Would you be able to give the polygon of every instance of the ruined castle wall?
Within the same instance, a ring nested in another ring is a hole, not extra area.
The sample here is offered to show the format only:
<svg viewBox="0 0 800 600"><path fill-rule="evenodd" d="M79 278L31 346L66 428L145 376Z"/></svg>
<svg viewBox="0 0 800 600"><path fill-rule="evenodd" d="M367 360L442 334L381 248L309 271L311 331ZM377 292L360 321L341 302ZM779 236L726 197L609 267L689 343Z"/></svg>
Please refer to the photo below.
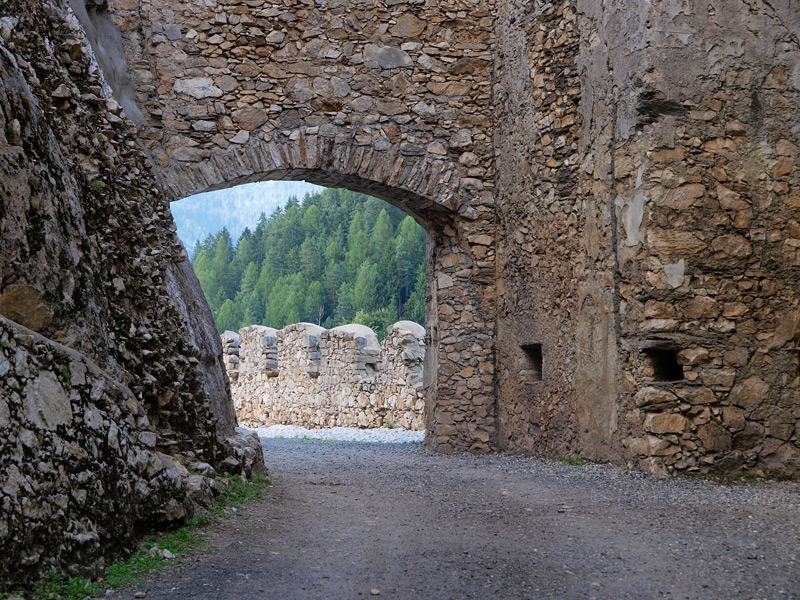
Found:
<svg viewBox="0 0 800 600"><path fill-rule="evenodd" d="M500 240L498 341L500 444L507 449L561 454L573 452L600 459L626 460L655 472L751 469L756 472L797 472L800 400L797 238L798 204L795 198L798 92L798 12L759 3L757 10L717 1L702 6L680 2L641 3L537 2L524 7L505 2L499 7L495 98L504 109L496 133ZM539 358L535 344L541 344L541 369L531 367Z"/></svg>
<svg viewBox="0 0 800 600"><path fill-rule="evenodd" d="M610 285L608 256L586 257L586 245L602 246L599 234L588 240L584 232L587 209L578 189L582 116L579 111L581 87L575 63L581 46L577 12L572 2L518 4L504 1L498 8L495 101L502 113L495 130L498 185L498 221L503 242L498 245L498 419L499 445L506 450L552 454L578 452L578 414L592 407L599 422L588 428L593 434L600 425L609 430L602 406L613 399L614 344L609 319L613 310L606 289ZM594 320L580 311L587 299L602 315L602 306L607 316ZM579 395L589 388L593 397L589 406L584 405ZM591 445L591 454L599 458L603 441ZM590 337L589 348L581 339Z"/></svg>
<svg viewBox="0 0 800 600"><path fill-rule="evenodd" d="M414 430L424 429L423 357L425 353L424 330L419 324L403 321L391 326L387 337L381 344L372 330L362 325L348 325L328 330L308 323L300 323L278 330L260 326L250 326L235 333L227 332L223 335L234 403L240 422L251 427L281 424L318 428L335 426L373 428L391 424Z"/></svg>
<svg viewBox="0 0 800 600"><path fill-rule="evenodd" d="M797 116L800 105L800 14L796 3L755 3L751 6L716 1L697 6L668 1L654 6L646 17L642 15L634 33L642 47L660 47L632 62L609 40L600 52L627 69L626 76L636 86L597 87L593 106L599 124L610 123L616 144L609 186L619 218L617 234L620 347L620 438L637 463L654 471L731 470L796 474L800 468L800 371L797 358L800 339L800 243L797 157L800 134ZM663 372L663 352L673 354L684 372L673 377ZM587 12L586 17L597 23L622 17L614 11ZM587 59L585 75L595 73ZM602 135L598 135L595 148L603 145Z"/></svg>
<svg viewBox="0 0 800 600"><path fill-rule="evenodd" d="M102 75L78 22L61 1L7 0L0 4L0 308L3 318L0 501L9 519L0 528L2 582L81 562L92 571L127 548L135 522L165 518L189 490L158 475L122 500L121 494L144 479L136 458L155 450L180 462L207 461L224 470L247 469L230 440L235 425L220 357L220 343L170 219L168 199L257 179L299 178L356 189L389 200L416 217L429 231L425 425L428 446L443 452L505 450L625 461L657 473L711 471L793 474L800 472L800 326L800 202L798 196L799 17L796 2L566 1L552 2L292 2L117 0L89 3L83 27L112 55ZM85 457L103 479L103 492L86 484ZM307 376L323 351L304 349ZM67 504L50 482L78 490ZM130 419L155 436L155 446L132 430ZM54 544L42 548L42 527L51 528ZM94 512L81 492L105 509Z"/></svg>
<svg viewBox="0 0 800 600"><path fill-rule="evenodd" d="M235 418L230 407L218 336L209 338L184 310L203 302L171 220L168 203L157 186L131 126L108 91L79 24L64 3L17 0L0 4L0 345L0 548L0 587L32 579L48 569L98 575L104 562L120 557L133 546L135 526L182 519L190 508L188 484L163 462L209 462L222 471L240 472L263 460L233 439Z"/></svg>
<svg viewBox="0 0 800 600"><path fill-rule="evenodd" d="M441 451L488 451L495 443L495 224L492 125L493 2L482 0L412 1L254 2L242 0L200 3L189 0L113 0L93 11L98 20L110 15L121 31L141 120L138 131L166 192L175 200L194 193L264 179L297 179L367 193L395 204L416 218L429 232L428 272L430 301L426 319L432 351L427 353L427 445Z"/></svg>

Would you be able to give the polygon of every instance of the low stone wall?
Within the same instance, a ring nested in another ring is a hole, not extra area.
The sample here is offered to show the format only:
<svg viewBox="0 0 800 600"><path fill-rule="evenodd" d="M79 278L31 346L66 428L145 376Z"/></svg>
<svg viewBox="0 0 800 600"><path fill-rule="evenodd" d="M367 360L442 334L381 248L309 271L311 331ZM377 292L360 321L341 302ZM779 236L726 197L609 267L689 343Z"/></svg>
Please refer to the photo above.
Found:
<svg viewBox="0 0 800 600"><path fill-rule="evenodd" d="M241 329L238 334L228 331L223 334L224 354L239 422L251 427L279 424L299 425L311 428L341 426L372 428L392 424L415 430L424 429L423 411L424 407L423 388L424 328L416 323L402 321L390 326L387 338L381 344L371 329L362 325L346 325L328 330L310 323L298 323L279 330L262 326L252 326Z"/></svg>

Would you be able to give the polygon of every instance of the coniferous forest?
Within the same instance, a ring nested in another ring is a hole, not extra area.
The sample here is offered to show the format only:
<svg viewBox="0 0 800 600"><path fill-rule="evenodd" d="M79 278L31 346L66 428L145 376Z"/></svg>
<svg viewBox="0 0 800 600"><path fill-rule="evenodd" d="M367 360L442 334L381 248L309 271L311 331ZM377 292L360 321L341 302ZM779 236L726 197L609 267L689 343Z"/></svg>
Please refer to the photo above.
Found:
<svg viewBox="0 0 800 600"><path fill-rule="evenodd" d="M300 321L312 322L328 328L350 323L367 324L383 339L390 324L402 319L424 323L426 285L425 233L412 217L378 199L341 189L325 189L300 201L293 197L268 218L263 213L254 229L245 229L236 243L225 229L196 244L192 257L193 266L213 313L219 331L235 330L253 323L278 328Z"/></svg>

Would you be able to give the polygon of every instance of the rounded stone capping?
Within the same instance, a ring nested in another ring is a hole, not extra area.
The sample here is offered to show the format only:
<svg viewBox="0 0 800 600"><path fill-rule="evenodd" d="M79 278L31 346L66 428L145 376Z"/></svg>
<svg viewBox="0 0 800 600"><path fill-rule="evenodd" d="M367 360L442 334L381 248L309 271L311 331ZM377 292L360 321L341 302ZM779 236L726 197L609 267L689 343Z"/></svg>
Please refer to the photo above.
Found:
<svg viewBox="0 0 800 600"><path fill-rule="evenodd" d="M223 344L236 343L237 345L240 341L240 334L236 332L230 330L226 330L222 335L222 340Z"/></svg>
<svg viewBox="0 0 800 600"><path fill-rule="evenodd" d="M426 334L425 329L422 325L411 321L404 320L395 323L388 328L388 332L391 334L396 332L401 333L408 333L420 339L424 339Z"/></svg>
<svg viewBox="0 0 800 600"><path fill-rule="evenodd" d="M318 336L327 331L325 328L315 324L306 322L301 322L289 325L283 330L287 332L294 331L301 331L311 335ZM279 331L272 328L268 328L277 333Z"/></svg>
<svg viewBox="0 0 800 600"><path fill-rule="evenodd" d="M274 335L278 330L274 328L261 325L251 325L240 329L240 332L256 332L263 333L269 335ZM224 335L229 333L227 330Z"/></svg>
<svg viewBox="0 0 800 600"><path fill-rule="evenodd" d="M343 334L357 339L364 339L363 348L369 350L380 351L380 343L376 334L372 329L367 326L359 324L349 324L336 327L328 331L338 334Z"/></svg>
<svg viewBox="0 0 800 600"><path fill-rule="evenodd" d="M241 343L243 343L252 336L258 337L267 345L274 345L276 342L278 330L273 328L260 325L253 325L240 329ZM226 343L224 339L222 343Z"/></svg>

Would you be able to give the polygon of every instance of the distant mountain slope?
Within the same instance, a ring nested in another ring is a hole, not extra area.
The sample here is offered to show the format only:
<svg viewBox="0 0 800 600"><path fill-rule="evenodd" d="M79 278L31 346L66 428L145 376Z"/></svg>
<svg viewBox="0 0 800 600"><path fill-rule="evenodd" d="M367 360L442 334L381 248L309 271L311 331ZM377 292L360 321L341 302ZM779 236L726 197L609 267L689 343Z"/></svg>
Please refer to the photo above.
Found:
<svg viewBox="0 0 800 600"><path fill-rule="evenodd" d="M238 239L246 226L253 228L262 212L269 216L277 208L285 205L289 197L296 196L301 202L307 194L312 194L325 189L302 181L268 181L237 186L223 190L195 195L173 203L171 207L179 236L190 255L198 241L202 241L210 234L214 234L226 227L234 240Z"/></svg>

